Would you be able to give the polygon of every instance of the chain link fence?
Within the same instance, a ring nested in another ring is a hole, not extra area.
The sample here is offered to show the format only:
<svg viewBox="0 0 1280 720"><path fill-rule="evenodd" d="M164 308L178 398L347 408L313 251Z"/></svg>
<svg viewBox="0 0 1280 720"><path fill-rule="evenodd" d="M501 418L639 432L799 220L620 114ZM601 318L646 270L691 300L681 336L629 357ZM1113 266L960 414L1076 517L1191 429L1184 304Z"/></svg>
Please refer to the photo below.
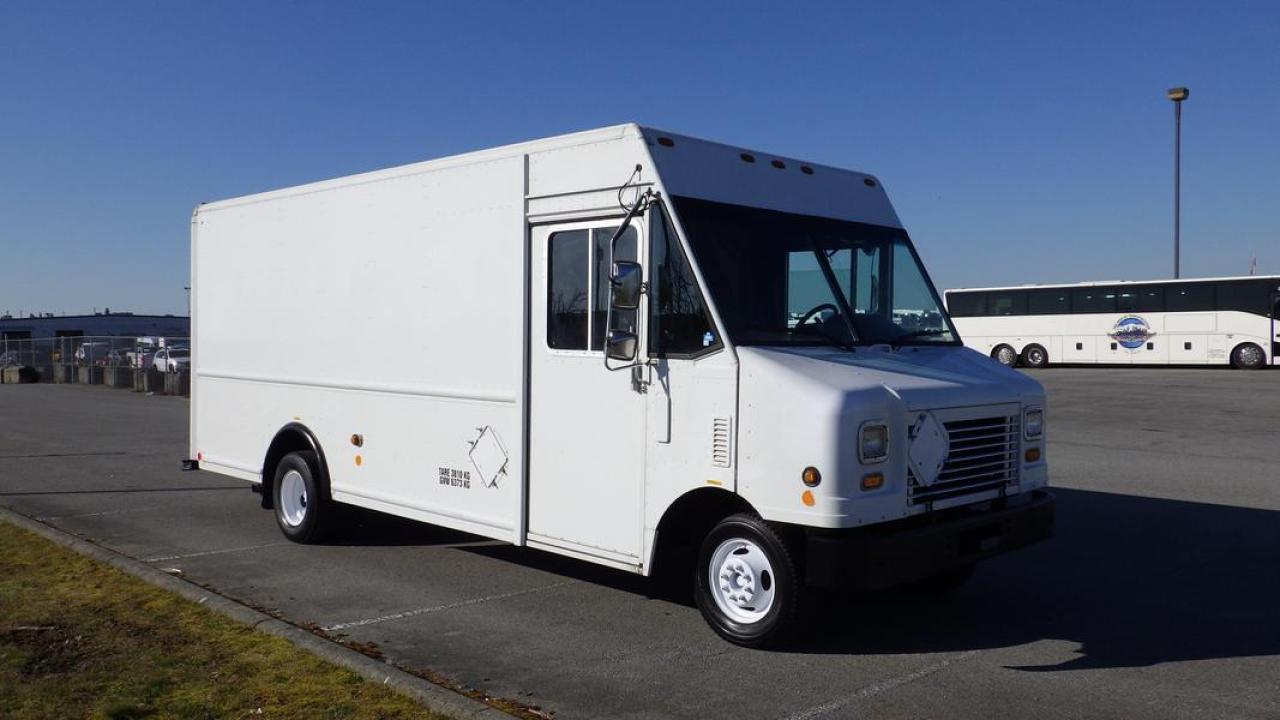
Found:
<svg viewBox="0 0 1280 720"><path fill-rule="evenodd" d="M41 338L0 338L0 382L9 383L45 382L102 385L160 394L189 395L190 343L187 337L139 337L82 335Z"/></svg>

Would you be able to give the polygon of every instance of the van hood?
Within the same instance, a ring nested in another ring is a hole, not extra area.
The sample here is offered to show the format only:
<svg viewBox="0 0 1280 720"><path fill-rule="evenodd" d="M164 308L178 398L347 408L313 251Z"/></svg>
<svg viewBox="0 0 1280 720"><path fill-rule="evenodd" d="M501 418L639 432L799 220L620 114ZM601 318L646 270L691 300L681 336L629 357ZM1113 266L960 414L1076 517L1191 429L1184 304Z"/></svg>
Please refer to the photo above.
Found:
<svg viewBox="0 0 1280 720"><path fill-rule="evenodd" d="M888 346L859 346L852 350L829 347L740 347L736 349L743 366L770 367L837 390L859 392L881 387L902 400L908 410L974 406L1016 402L1037 404L1044 403L1044 390L1039 382L984 355L965 347L953 346L932 347L908 346L895 349Z"/></svg>

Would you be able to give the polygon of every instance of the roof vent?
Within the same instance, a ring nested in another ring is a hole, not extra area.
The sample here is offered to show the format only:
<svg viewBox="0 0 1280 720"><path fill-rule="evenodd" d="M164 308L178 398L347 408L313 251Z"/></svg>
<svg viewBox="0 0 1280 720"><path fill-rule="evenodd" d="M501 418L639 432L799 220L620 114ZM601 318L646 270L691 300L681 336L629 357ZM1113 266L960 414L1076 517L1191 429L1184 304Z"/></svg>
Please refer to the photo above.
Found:
<svg viewBox="0 0 1280 720"><path fill-rule="evenodd" d="M674 147L674 142L671 138L664 136L658 136L657 139L657 143L665 147Z"/></svg>
<svg viewBox="0 0 1280 720"><path fill-rule="evenodd" d="M755 156L749 153L744 152L740 154L740 158L745 162L750 163L755 163L756 159Z"/></svg>
<svg viewBox="0 0 1280 720"><path fill-rule="evenodd" d="M775 168L781 169L785 169L785 163L780 160L776 159L771 161L771 165Z"/></svg>
<svg viewBox="0 0 1280 720"><path fill-rule="evenodd" d="M876 182L873 178L867 177L863 181L866 186L871 187L876 187Z"/></svg>
<svg viewBox="0 0 1280 720"><path fill-rule="evenodd" d="M814 170L811 166L805 165L801 165L800 169L803 174L810 175L814 175Z"/></svg>

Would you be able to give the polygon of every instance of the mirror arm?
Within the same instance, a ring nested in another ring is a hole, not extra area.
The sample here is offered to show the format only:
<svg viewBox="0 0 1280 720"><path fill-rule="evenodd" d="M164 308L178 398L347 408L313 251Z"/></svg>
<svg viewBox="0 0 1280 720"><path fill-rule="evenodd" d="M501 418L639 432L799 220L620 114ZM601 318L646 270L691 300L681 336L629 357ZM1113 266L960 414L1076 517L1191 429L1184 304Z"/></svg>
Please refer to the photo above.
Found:
<svg viewBox="0 0 1280 720"><path fill-rule="evenodd" d="M611 366L608 349L609 333L611 329L612 313L612 295L613 289L618 284L613 272L616 244L636 216L645 210L653 202L658 199L659 193L648 187L637 199L635 203L629 208L623 220L611 238L609 245L610 250L608 262L610 290L609 301L606 308L606 322L605 326L603 356L605 368L609 371L618 371L640 366L644 364L633 359L630 363L618 366ZM647 292L647 283L641 282L641 297ZM636 356L639 357L639 335L637 334Z"/></svg>

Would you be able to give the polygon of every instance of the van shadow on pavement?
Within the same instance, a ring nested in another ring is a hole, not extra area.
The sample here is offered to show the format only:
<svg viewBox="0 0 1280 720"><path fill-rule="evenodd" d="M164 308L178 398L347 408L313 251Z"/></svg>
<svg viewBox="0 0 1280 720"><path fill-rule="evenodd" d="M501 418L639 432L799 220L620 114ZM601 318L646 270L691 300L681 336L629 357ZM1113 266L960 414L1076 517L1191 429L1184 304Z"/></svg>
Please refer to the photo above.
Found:
<svg viewBox="0 0 1280 720"><path fill-rule="evenodd" d="M1280 512L1058 488L1057 537L1043 545L990 561L978 571L968 585L944 597L920 597L901 590L865 597L844 608L825 608L822 635L812 643L792 650L819 653L897 653L944 652L1014 646L1049 639L1079 643L1078 656L1058 665L1015 668L1032 671L1148 666L1164 662L1280 654Z"/></svg>
<svg viewBox="0 0 1280 720"><path fill-rule="evenodd" d="M1016 667L1028 671L1147 666L1164 662L1280 654L1280 512L1058 488L1057 535L1047 543L984 563L967 585L945 596L926 596L907 590L848 596L835 593L811 593L803 611L808 624L784 651L820 654L915 654L1012 647L1051 639L1079 644L1077 657L1058 665ZM362 522L333 542L355 545L460 545L459 549L590 583L692 606L688 593L628 573L369 512Z"/></svg>

